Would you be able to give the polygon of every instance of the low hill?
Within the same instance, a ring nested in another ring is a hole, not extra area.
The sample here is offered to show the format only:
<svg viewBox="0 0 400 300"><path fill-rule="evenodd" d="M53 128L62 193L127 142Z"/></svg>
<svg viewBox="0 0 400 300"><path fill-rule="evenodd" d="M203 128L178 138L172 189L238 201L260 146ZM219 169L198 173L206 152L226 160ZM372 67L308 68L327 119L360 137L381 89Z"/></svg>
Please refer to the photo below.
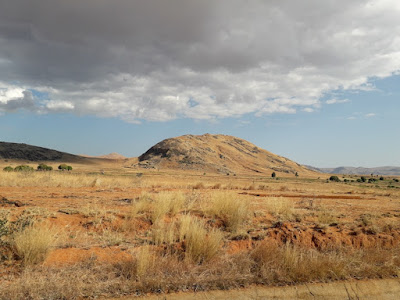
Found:
<svg viewBox="0 0 400 300"><path fill-rule="evenodd" d="M75 162L84 162L89 159L83 157L51 149L18 143L0 142L0 159L20 160L33 161L52 161Z"/></svg>
<svg viewBox="0 0 400 300"><path fill-rule="evenodd" d="M86 154L79 155L81 156L91 158L109 159L110 160L123 160L128 158L118 153L114 152L112 153L106 155L96 156L84 155Z"/></svg>
<svg viewBox="0 0 400 300"><path fill-rule="evenodd" d="M341 166L343 167L331 168L322 168L308 167L310 168L320 172L326 173L337 174L342 174L363 175L371 175L369 174L379 175L400 176L400 167L390 166L376 167L372 168L356 167L345 167Z"/></svg>
<svg viewBox="0 0 400 300"><path fill-rule="evenodd" d="M166 139L156 144L138 158L137 167L148 168L165 168L225 173L233 174L238 173L260 173L268 175L275 171L278 175L287 174L296 174L307 175L316 174L316 172L309 169L284 157L276 155L258 147L251 143L242 139L231 136L206 134L204 135L186 135L178 137Z"/></svg>

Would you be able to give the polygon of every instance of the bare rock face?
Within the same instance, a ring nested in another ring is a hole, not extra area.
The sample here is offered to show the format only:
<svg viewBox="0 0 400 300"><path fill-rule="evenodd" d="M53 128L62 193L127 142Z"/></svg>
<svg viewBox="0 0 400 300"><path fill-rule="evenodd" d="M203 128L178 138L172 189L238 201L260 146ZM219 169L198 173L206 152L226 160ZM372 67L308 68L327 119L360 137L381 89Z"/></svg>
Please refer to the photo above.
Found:
<svg viewBox="0 0 400 300"><path fill-rule="evenodd" d="M139 161L138 166L145 168L171 168L223 173L231 174L242 173L255 173L270 174L273 172L288 174L309 174L314 172L286 158L274 154L262 149L247 141L232 136L222 135L214 135L207 134L203 135L186 135L178 137L166 139L156 144L139 157Z"/></svg>

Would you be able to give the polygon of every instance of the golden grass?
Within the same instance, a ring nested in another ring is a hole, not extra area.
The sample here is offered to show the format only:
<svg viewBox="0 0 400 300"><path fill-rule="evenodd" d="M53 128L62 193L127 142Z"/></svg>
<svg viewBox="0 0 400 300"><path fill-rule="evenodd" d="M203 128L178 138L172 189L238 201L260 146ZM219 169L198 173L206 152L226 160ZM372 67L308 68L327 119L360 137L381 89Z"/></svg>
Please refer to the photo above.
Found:
<svg viewBox="0 0 400 300"><path fill-rule="evenodd" d="M113 264L95 264L91 262L81 265L72 266L65 268L41 268L37 266L24 270L21 275L11 277L9 281L0 283L0 300L33 299L73 299L111 297L133 294L140 295L151 292L164 292L196 290L224 289L244 287L254 284L267 284L280 285L311 282L326 282L339 279L360 278L376 278L398 276L400 268L400 248L390 250L378 249L352 250L344 249L327 252L321 252L316 250L299 248L292 245L280 246L269 243L260 243L253 251L229 255L218 255L216 259L200 264L196 264L189 260L182 260L176 255L161 256L149 246L144 246L134 252L132 261L120 261Z"/></svg>
<svg viewBox="0 0 400 300"><path fill-rule="evenodd" d="M141 247L140 248L136 253L136 275L140 278L146 275L146 273L154 267L155 263L155 257L150 246L146 245Z"/></svg>
<svg viewBox="0 0 400 300"><path fill-rule="evenodd" d="M355 226L364 225L357 231L373 239L372 234L381 233L394 236L394 231L399 231L398 218L394 203L400 195L397 190L390 190L390 195L379 191L340 184L288 181L234 176L195 176L182 174L166 176L157 173L144 175L139 179L133 174L107 176L59 172L38 172L22 175L0 173L0 185L9 186L69 187L74 188L83 187L84 203L72 216L59 214L56 203L50 202L49 210L37 208L33 205L26 208L10 208L4 215L12 214L9 220L29 220L28 224L46 218L55 222L70 220L76 224L66 225L65 240L57 247L71 247L84 248L120 245L118 249L132 255L131 260L112 263L101 263L95 260L71 266L52 269L36 263L27 262L28 268L19 268L15 257L8 259L17 266L15 274L6 274L10 280L0 279L0 299L76 299L81 298L116 297L123 295L196 289L215 289L241 287L255 283L266 284L291 284L299 282L313 282L352 278L369 278L400 276L400 249L394 245L392 249L364 249L359 250L342 248L329 251L303 248L299 246L276 244L259 241L273 231L281 230L270 225L274 223L267 211L280 221L294 221L301 212L305 217L298 227L300 231L315 230L315 221L321 224L329 224L337 219L328 208L316 205L302 206L300 201L319 198L310 195L340 195L346 193L346 187L351 190L352 195L378 199L369 201L366 209L359 200L327 200L328 204L340 202L342 210L351 207L358 212L346 214L342 226L346 230L350 221L358 218ZM365 213L372 213L374 205L380 205L380 197L390 197L390 208L384 207L389 216L371 219ZM257 187L265 195L283 195L283 197L256 197L254 190L245 196L239 194L245 189L253 190ZM237 232L245 232L251 248L242 249ZM37 259L39 263L54 244L50 244ZM342 237L338 227L332 226L329 231L338 232L338 240ZM116 186L127 189L116 189L115 197L107 198L109 192L113 192ZM118 201L122 198L135 199L130 206L124 201ZM92 196L102 201L91 203L87 202ZM221 225L234 234L217 230ZM20 189L5 189L5 195L11 191L19 193ZM232 253L231 249L235 250L237 245L240 252ZM0 268L8 262L0 261ZM20 253L19 257L22 261L25 257ZM102 190L107 192L103 198ZM258 214L251 213L254 208ZM299 197L291 198L292 194Z"/></svg>
<svg viewBox="0 0 400 300"><path fill-rule="evenodd" d="M160 245L164 244L168 246L172 245L176 240L177 232L176 223L174 222L170 222L168 223L164 221L159 221L153 226L151 235L153 243L156 245Z"/></svg>
<svg viewBox="0 0 400 300"><path fill-rule="evenodd" d="M192 220L186 219L183 224L183 226L181 222L181 229L180 236L184 236L185 246L185 257L190 260L196 263L201 263L209 261L217 255L222 245L223 240L223 236L221 232L216 229L212 229L208 231L201 220L194 218L190 219Z"/></svg>
<svg viewBox="0 0 400 300"><path fill-rule="evenodd" d="M292 220L294 216L295 212L295 209L293 200L281 197L268 197L263 200L262 205L268 212L277 217L279 221L285 221Z"/></svg>
<svg viewBox="0 0 400 300"><path fill-rule="evenodd" d="M157 221L161 219L167 214L173 216L178 213L182 209L185 202L185 196L180 192L167 192L163 191L156 195L153 204L152 202L151 220L153 224L158 222Z"/></svg>
<svg viewBox="0 0 400 300"><path fill-rule="evenodd" d="M209 205L209 213L212 215L221 219L227 229L233 232L237 232L243 225L249 217L249 204L247 199L239 198L238 194L234 192L227 192L216 192L212 193L211 198Z"/></svg>
<svg viewBox="0 0 400 300"><path fill-rule="evenodd" d="M29 226L18 232L15 232L12 237L12 246L15 251L16 255L22 259L24 265L31 265L39 263L43 261L52 247L55 243L56 239L56 234L53 229L46 224L34 224Z"/></svg>

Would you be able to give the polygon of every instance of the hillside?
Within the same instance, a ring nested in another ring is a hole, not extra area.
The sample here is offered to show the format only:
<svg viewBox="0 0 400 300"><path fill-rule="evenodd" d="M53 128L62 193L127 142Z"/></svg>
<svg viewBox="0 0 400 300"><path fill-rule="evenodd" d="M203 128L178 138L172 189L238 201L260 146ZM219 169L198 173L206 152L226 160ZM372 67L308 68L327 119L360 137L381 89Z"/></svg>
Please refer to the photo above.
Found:
<svg viewBox="0 0 400 300"><path fill-rule="evenodd" d="M18 143L0 142L0 159L20 160L33 161L52 161L75 162L83 162L89 159L75 155L51 149Z"/></svg>
<svg viewBox="0 0 400 300"><path fill-rule="evenodd" d="M381 167L370 168L358 167L348 167L326 168L320 168L310 167L308 168L313 169L317 171L325 173L338 174L347 174L368 175L372 174L377 175L381 175L400 176L400 167L390 166L385 166Z"/></svg>
<svg viewBox="0 0 400 300"><path fill-rule="evenodd" d="M105 154L107 155L94 156L82 154L79 155L81 156L91 158L107 159L112 160L123 160L128 158L118 153L114 152L113 153Z"/></svg>
<svg viewBox="0 0 400 300"><path fill-rule="evenodd" d="M135 166L145 168L165 168L189 170L235 174L236 173L253 173L270 174L275 171L277 175L290 174L295 175L296 173L304 175L316 174L317 173L282 156L279 156L260 148L249 142L232 136L204 134L206 135L187 135L163 140L152 147L146 152L140 156L138 162Z"/></svg>

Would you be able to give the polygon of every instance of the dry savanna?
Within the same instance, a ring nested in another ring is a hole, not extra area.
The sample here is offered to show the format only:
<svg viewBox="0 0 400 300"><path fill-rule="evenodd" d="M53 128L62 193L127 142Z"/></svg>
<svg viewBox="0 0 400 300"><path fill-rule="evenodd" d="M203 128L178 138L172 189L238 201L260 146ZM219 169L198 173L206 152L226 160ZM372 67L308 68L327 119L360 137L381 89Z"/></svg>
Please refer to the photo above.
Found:
<svg viewBox="0 0 400 300"><path fill-rule="evenodd" d="M162 141L137 158L98 158L55 155L27 147L20 151L15 143L11 154L4 144L0 149L0 299L59 299L112 298L184 291L224 290L258 285L273 286L360 279L394 278L400 276L400 182L395 176L324 174L310 170L288 159L271 153L241 139L220 135L182 136ZM29 150L37 155L26 156ZM64 164L72 168L58 168Z"/></svg>

